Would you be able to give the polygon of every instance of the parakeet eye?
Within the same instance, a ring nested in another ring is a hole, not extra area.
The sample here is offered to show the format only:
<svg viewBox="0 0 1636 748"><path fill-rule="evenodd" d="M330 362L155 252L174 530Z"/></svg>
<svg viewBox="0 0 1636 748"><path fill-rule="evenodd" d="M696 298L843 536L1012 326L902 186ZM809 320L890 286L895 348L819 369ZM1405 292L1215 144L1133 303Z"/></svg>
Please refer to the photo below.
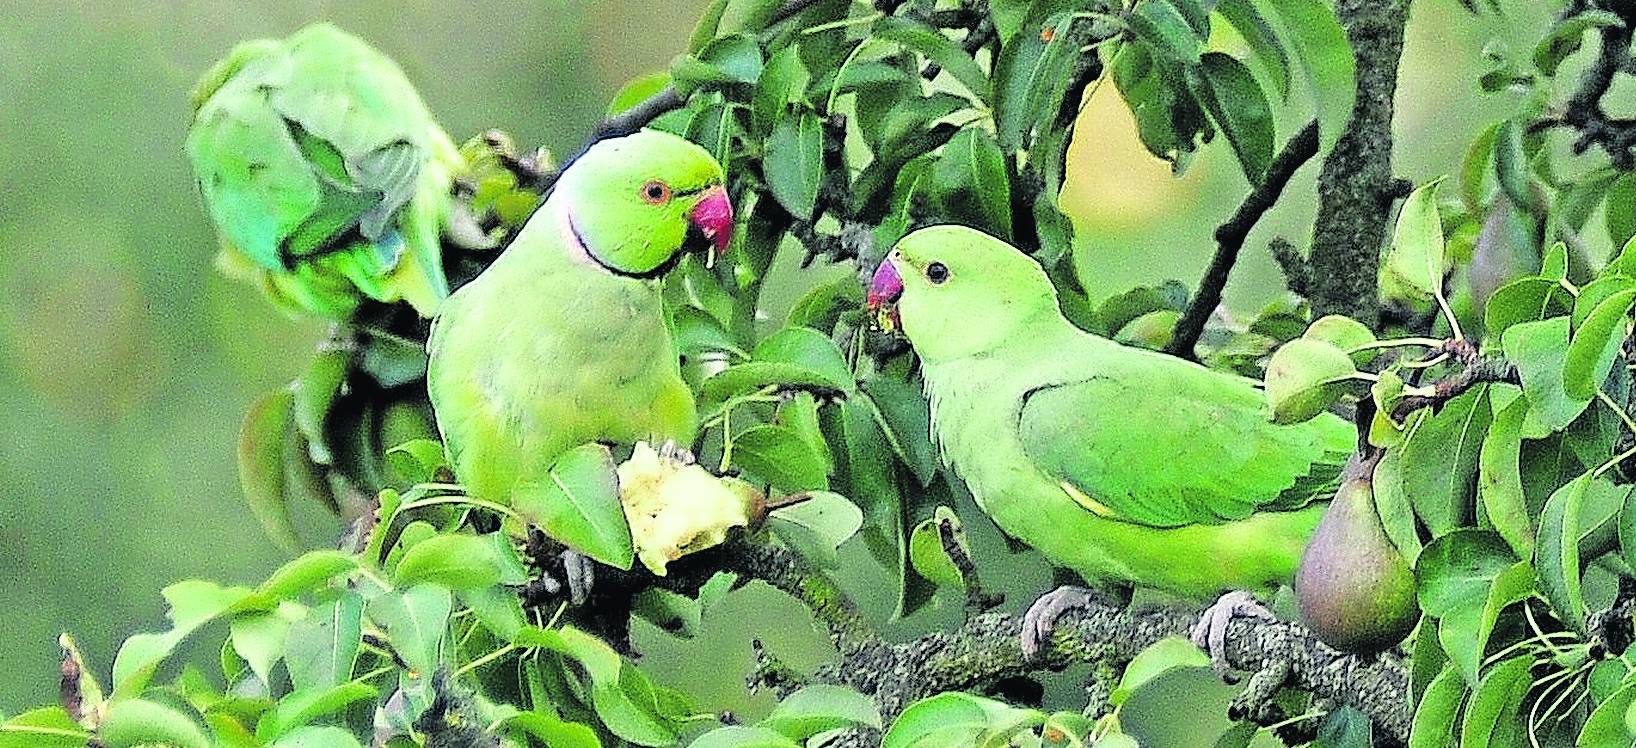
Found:
<svg viewBox="0 0 1636 748"><path fill-rule="evenodd" d="M656 205L666 203L671 197L671 188L662 181L654 180L644 184L641 189L641 195L645 202Z"/></svg>
<svg viewBox="0 0 1636 748"><path fill-rule="evenodd" d="M925 276L929 282L935 285L939 285L946 281L950 274L948 268L943 264L939 262L933 262L926 267Z"/></svg>

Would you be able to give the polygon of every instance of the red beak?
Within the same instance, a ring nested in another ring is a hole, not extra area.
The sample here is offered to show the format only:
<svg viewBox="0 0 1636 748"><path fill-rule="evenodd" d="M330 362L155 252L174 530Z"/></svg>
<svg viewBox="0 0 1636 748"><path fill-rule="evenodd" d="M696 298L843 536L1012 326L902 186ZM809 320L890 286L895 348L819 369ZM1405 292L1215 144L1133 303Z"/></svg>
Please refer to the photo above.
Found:
<svg viewBox="0 0 1636 748"><path fill-rule="evenodd" d="M867 294L866 305L875 314L877 323L886 331L893 332L901 326L899 314L895 304L901 295L904 288L902 279L891 260L887 259L882 261L874 274Z"/></svg>
<svg viewBox="0 0 1636 748"><path fill-rule="evenodd" d="M690 213L689 219L713 245L717 257L724 256L730 245L734 226L734 213L726 189L719 185L708 189Z"/></svg>

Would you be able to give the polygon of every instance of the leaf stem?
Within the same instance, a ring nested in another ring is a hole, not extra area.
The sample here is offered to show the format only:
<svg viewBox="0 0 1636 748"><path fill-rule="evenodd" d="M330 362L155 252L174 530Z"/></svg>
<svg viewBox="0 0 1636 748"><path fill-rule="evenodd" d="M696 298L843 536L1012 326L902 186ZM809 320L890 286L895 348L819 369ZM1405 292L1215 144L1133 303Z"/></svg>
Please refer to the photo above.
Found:
<svg viewBox="0 0 1636 748"><path fill-rule="evenodd" d="M452 675L457 678L463 675L509 654L517 649L516 644L508 644L492 652L470 662L454 671Z"/></svg>

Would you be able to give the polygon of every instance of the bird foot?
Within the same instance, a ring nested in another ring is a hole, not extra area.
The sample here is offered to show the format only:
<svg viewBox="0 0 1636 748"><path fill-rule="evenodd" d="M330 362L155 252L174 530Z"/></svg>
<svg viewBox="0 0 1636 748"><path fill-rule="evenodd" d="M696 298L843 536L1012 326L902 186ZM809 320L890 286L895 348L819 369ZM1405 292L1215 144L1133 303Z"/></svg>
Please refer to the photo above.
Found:
<svg viewBox="0 0 1636 748"><path fill-rule="evenodd" d="M583 605L588 598L594 583L594 562L580 553L570 550L564 550L560 556L564 565L564 573L569 591L571 604L575 606Z"/></svg>
<svg viewBox="0 0 1636 748"><path fill-rule="evenodd" d="M666 440L657 450L661 458L678 462L684 465L691 465L696 463L696 456L689 450L683 447L673 440Z"/></svg>
<svg viewBox="0 0 1636 748"><path fill-rule="evenodd" d="M1025 660L1035 661L1049 644L1059 619L1068 612L1086 608L1099 599L1098 594L1086 588L1065 585L1048 592L1035 601L1024 614L1021 637L1021 646Z"/></svg>
<svg viewBox="0 0 1636 748"><path fill-rule="evenodd" d="M1232 591L1223 595L1203 613L1199 622L1193 629L1190 637L1193 643L1209 654L1214 672L1227 683L1236 683L1238 679L1231 674L1232 669L1226 658L1226 634L1229 623L1236 618L1270 621L1277 620L1276 616L1247 591Z"/></svg>

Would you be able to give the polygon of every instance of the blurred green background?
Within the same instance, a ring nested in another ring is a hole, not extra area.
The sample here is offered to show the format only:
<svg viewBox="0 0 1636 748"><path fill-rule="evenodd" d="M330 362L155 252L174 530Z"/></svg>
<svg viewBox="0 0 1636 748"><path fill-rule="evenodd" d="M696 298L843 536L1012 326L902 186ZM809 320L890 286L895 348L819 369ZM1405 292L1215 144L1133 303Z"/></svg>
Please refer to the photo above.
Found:
<svg viewBox="0 0 1636 748"><path fill-rule="evenodd" d="M282 560L240 501L232 459L239 418L254 397L297 374L321 328L285 317L211 268L216 247L181 151L189 91L197 75L238 40L286 34L312 20L327 19L366 38L397 59L456 140L491 126L564 154L581 140L620 81L664 66L681 47L702 0L499 0L457 8L437 2L125 2L7 3L0 28L0 184L0 440L0 712L54 699L58 631L72 631L104 675L123 636L162 625L160 587L189 575L251 584ZM1193 286L1213 247L1210 234L1248 188L1223 143L1212 144L1180 180L1138 148L1128 115L1108 85L1087 106L1063 200L1080 223L1086 281L1098 295L1174 276ZM1529 50L1556 3L1509 1L1506 19L1470 17L1452 0L1417 1L1398 98L1398 172L1417 181L1454 170L1469 138L1515 103L1506 95L1482 96L1476 88L1484 42L1496 35ZM1301 244L1308 235L1316 166L1308 166L1252 238L1227 295L1232 306L1251 310L1282 286L1265 241L1280 234ZM1297 104L1280 126L1287 135L1305 118Z"/></svg>

